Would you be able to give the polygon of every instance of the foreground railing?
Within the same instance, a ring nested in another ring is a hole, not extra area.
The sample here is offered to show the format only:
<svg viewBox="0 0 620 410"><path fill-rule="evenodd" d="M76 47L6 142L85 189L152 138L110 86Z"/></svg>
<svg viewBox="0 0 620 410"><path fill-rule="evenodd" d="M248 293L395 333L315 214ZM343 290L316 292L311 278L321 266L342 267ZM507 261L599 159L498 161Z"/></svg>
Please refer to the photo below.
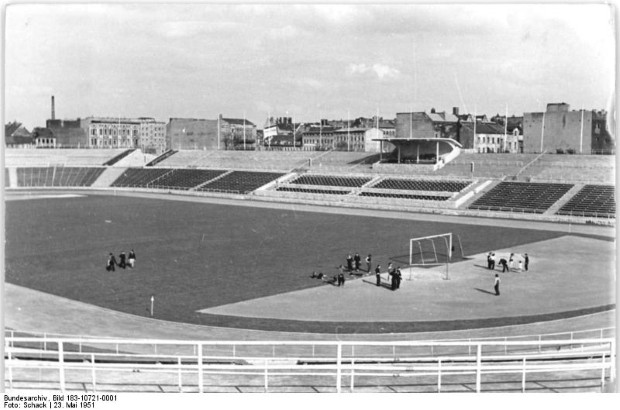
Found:
<svg viewBox="0 0 620 410"><path fill-rule="evenodd" d="M560 380L594 380L601 387L616 378L614 338L572 340L532 341L421 342L399 341L388 342L300 341L266 342L254 341L176 341L91 339L86 342L80 339L51 338L45 340L47 350L41 350L41 338L6 337L5 342L5 387L10 390L42 385L51 390L70 391L74 390L113 391L121 386L129 386L138 391L145 391L154 385L163 386L178 392L211 390L215 388L240 387L271 391L283 388L307 388L339 392L346 388L351 391L388 386L392 389L414 389L431 385L436 392L451 390L456 386L468 386L469 391L491 390L499 383L524 392L532 385Z"/></svg>

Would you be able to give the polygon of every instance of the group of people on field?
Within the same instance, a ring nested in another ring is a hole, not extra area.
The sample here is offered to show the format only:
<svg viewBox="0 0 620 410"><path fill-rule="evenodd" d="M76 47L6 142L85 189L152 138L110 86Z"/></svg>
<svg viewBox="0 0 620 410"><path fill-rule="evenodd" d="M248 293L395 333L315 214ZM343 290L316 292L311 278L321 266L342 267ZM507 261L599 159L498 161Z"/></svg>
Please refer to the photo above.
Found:
<svg viewBox="0 0 620 410"><path fill-rule="evenodd" d="M529 271L529 257L527 253L519 256L514 253L510 253L507 261L504 257L499 259L498 263L502 268L502 272L511 271ZM489 252L487 255L487 267L491 270L495 270L496 262L496 256L494 252ZM516 266L518 263L518 267Z"/></svg>
<svg viewBox="0 0 620 410"><path fill-rule="evenodd" d="M370 274L372 266L372 255L369 253L365 259L366 267L364 272L361 267L362 259L358 252L353 255L348 254L346 258L346 268L343 264L339 266L339 272L332 277L320 272L313 271L310 277L318 279L337 286L344 286L346 281L345 276L345 272L348 271L349 275L360 274L360 272ZM399 288L402 279L402 275L399 266L395 268L391 262L388 265L388 275L390 279L391 289L395 290ZM375 271L377 286L381 286L381 265L377 264Z"/></svg>
<svg viewBox="0 0 620 410"><path fill-rule="evenodd" d="M127 267L134 268L135 264L136 256L135 252L132 248L128 255L123 251L120 253L118 263L113 253L110 253L106 264L106 271L115 271L115 266L124 269Z"/></svg>
<svg viewBox="0 0 620 410"><path fill-rule="evenodd" d="M529 270L529 257L527 253L520 255L522 259L518 259L518 255L514 253L510 253L510 256L508 257L508 261L504 258L500 258L498 263L502 268L502 273L507 272L516 271L520 272ZM487 267L491 270L495 270L496 258L494 251L487 254ZM498 273L496 273L494 279L494 285L495 295L498 296L500 295L500 278ZM515 267L515 265L518 261L518 268Z"/></svg>

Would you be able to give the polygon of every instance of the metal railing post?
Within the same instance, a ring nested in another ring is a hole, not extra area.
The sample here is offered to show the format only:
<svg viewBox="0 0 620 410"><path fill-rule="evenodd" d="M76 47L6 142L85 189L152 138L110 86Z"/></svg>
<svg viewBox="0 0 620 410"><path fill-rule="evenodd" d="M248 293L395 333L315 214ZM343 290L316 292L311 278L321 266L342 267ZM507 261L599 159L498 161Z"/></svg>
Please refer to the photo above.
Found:
<svg viewBox="0 0 620 410"><path fill-rule="evenodd" d="M200 343L197 344L198 352L198 376L199 392L203 394L203 345Z"/></svg>
<svg viewBox="0 0 620 410"><path fill-rule="evenodd" d="M603 388L605 381L605 370L606 364L605 366L606 353L604 353L602 354L601 373L601 388Z"/></svg>
<svg viewBox="0 0 620 410"><path fill-rule="evenodd" d="M480 394L481 388L481 367L482 345L478 343L477 348L476 369L476 392Z"/></svg>
<svg viewBox="0 0 620 410"><path fill-rule="evenodd" d="M265 392L268 392L268 361L269 360L265 359L264 368L264 388Z"/></svg>
<svg viewBox="0 0 620 410"><path fill-rule="evenodd" d="M177 363L178 361L178 388L179 392L182 392L182 370L181 365L182 365L181 361L181 357L178 357Z"/></svg>
<svg viewBox="0 0 620 410"><path fill-rule="evenodd" d="M611 340L610 345L610 380L612 383L615 382L616 376L616 342L615 340Z"/></svg>
<svg viewBox="0 0 620 410"><path fill-rule="evenodd" d="M60 389L63 394L65 391L65 379L64 358L63 341L59 339L58 344L58 357L59 373L59 377Z"/></svg>
<svg viewBox="0 0 620 410"><path fill-rule="evenodd" d="M354 390L354 360L355 359L351 358L351 365L350 384L350 391L353 392Z"/></svg>
<svg viewBox="0 0 620 410"><path fill-rule="evenodd" d="M438 359L438 365L437 370L438 370L437 389L437 393L440 393L441 391L441 359Z"/></svg>
<svg viewBox="0 0 620 410"><path fill-rule="evenodd" d="M341 374L342 368L341 370L342 360L342 343L338 341L337 348L337 367L336 378L337 376L336 385L337 393L341 393Z"/></svg>
<svg viewBox="0 0 620 410"><path fill-rule="evenodd" d="M14 389L13 388L13 377L12 372L13 368L12 359L12 352L10 351L8 351L8 361L7 359L8 367L9 387L10 390Z"/></svg>
<svg viewBox="0 0 620 410"><path fill-rule="evenodd" d="M96 370L94 353L92 353L91 356L91 372L92 378L93 392L96 392Z"/></svg>
<svg viewBox="0 0 620 410"><path fill-rule="evenodd" d="M522 370L522 392L525 393L526 383L526 357L523 357Z"/></svg>

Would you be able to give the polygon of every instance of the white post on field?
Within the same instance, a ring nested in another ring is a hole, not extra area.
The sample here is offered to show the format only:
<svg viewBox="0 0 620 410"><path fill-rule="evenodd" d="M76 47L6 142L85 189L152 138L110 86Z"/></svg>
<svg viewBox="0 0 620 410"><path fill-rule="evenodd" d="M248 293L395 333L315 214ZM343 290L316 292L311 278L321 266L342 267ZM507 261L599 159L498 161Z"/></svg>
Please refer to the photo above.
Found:
<svg viewBox="0 0 620 410"><path fill-rule="evenodd" d="M150 316L153 317L154 307L154 295L152 295L150 301Z"/></svg>

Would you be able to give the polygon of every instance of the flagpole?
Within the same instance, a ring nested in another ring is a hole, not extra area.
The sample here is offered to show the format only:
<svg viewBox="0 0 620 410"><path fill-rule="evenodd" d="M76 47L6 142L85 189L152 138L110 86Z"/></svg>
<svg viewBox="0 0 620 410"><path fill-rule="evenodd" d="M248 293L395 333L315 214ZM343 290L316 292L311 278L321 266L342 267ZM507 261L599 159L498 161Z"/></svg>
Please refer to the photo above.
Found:
<svg viewBox="0 0 620 410"><path fill-rule="evenodd" d="M508 114L507 105L506 103L506 108L505 125L505 130L504 147L503 146L505 152L506 149L507 139L507 130Z"/></svg>
<svg viewBox="0 0 620 410"><path fill-rule="evenodd" d="M474 145L473 143L474 148L474 152L476 152L476 129L477 117L476 113L477 109L475 105L474 110L474 114L473 123L474 121L473 128L473 137Z"/></svg>

